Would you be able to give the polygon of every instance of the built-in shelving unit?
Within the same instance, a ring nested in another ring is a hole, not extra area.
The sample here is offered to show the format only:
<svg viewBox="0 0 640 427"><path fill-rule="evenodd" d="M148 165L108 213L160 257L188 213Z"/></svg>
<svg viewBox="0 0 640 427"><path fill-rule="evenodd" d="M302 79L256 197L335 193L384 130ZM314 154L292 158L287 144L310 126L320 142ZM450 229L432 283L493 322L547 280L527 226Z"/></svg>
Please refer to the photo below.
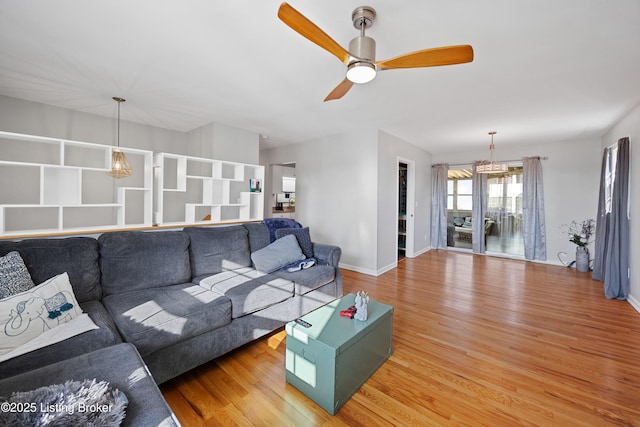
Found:
<svg viewBox="0 0 640 427"><path fill-rule="evenodd" d="M5 132L0 131L0 236L92 231L96 229L109 229L147 227L152 225L153 187L153 153L150 151L120 147L134 167L134 175L123 179L114 179L106 174L111 167L112 146L61 139Z"/></svg>
<svg viewBox="0 0 640 427"><path fill-rule="evenodd" d="M156 191L154 225L171 225L219 223L262 220L264 197L262 190L264 179L264 166L164 153L159 153L154 156Z"/></svg>

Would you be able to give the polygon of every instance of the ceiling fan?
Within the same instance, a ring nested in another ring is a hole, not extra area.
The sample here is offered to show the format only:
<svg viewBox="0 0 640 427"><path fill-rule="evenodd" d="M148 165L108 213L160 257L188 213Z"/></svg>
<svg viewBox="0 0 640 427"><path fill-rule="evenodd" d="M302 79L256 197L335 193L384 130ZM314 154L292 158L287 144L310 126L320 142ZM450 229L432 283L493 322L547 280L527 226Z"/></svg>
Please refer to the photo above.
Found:
<svg viewBox="0 0 640 427"><path fill-rule="evenodd" d="M375 61L375 39L365 36L365 30L372 26L376 16L376 12L372 7L364 6L356 8L351 15L354 27L360 31L360 35L351 40L348 52L315 24L291 6L286 2L281 4L277 16L287 25L295 31L332 54L347 66L346 78L331 91L324 101L340 99L350 90L354 83L366 83L373 80L378 70L426 67L459 64L473 61L473 48L469 45L458 45L433 48L416 51L381 61Z"/></svg>

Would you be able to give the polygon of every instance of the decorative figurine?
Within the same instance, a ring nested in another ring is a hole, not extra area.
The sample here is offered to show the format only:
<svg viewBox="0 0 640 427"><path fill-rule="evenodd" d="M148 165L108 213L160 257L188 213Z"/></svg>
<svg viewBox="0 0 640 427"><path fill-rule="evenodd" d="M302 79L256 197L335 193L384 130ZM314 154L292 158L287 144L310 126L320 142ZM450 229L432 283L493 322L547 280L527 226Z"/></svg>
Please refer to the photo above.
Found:
<svg viewBox="0 0 640 427"><path fill-rule="evenodd" d="M369 297L367 292L363 291L358 291L355 298L355 302L356 312L354 316L355 319L363 321L367 320L368 316L368 312L367 307L369 301Z"/></svg>

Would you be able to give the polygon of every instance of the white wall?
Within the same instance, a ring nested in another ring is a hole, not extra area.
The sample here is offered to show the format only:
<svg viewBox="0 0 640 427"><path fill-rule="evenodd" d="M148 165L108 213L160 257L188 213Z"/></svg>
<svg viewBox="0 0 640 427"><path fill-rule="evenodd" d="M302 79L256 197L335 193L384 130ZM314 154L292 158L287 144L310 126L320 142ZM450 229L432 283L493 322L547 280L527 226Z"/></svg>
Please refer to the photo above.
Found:
<svg viewBox="0 0 640 427"><path fill-rule="evenodd" d="M496 160L516 160L526 156L534 156L549 157L542 161L547 245L547 261L559 265L558 253L566 251L569 260L575 259L575 245L569 242L568 237L562 228L562 224L568 224L573 220L580 221L596 217L599 187L599 174L601 159L600 140L596 138L582 140L534 143L514 146L501 146L497 144L495 152ZM433 163L469 164L476 160L483 160L489 157L488 149L433 155Z"/></svg>
<svg viewBox="0 0 640 427"><path fill-rule="evenodd" d="M270 164L296 163L296 220L308 227L313 241L341 246L342 252L341 264L346 268L371 274L375 274L377 267L377 149L378 131L371 129L326 137L300 144L260 151L260 163L267 168ZM265 201L265 208L270 208L270 201ZM267 181L266 188L271 188L271 183Z"/></svg>
<svg viewBox="0 0 640 427"><path fill-rule="evenodd" d="M638 273L638 268L634 261L639 259L640 255L640 228L634 221L634 216L640 212L640 194L638 190L638 185L640 185L640 105L638 105L606 134L602 138L601 152L605 148L615 143L622 137L629 137L630 141L630 250L629 259L630 257L630 293L629 302L640 312L640 276Z"/></svg>
<svg viewBox="0 0 640 427"><path fill-rule="evenodd" d="M4 131L80 141L85 142L108 145L115 145L117 140L117 115L116 111L117 105L114 101L114 118L108 118L91 114L79 112L4 96L0 96L0 130ZM124 147L155 151L164 151L180 154L186 154L186 137L184 133L142 125L124 120L126 116L126 105L122 105L121 110L120 143Z"/></svg>
<svg viewBox="0 0 640 427"><path fill-rule="evenodd" d="M260 163L267 168L274 164L296 162L296 219L310 229L312 240L340 246L342 251L341 265L345 268L376 276L397 264L397 236L396 232L398 179L397 174L398 157L414 161L416 166L415 253L419 254L429 249L431 176L430 172L431 158L430 154L390 134L373 129L335 135L301 144L260 151ZM271 209L270 201L265 201L265 209Z"/></svg>
<svg viewBox="0 0 640 427"><path fill-rule="evenodd" d="M415 167L415 182L414 231L414 252L417 256L430 248L431 177L431 154L403 140L383 131L379 131L378 176L378 219L377 232L378 236L377 253L377 270L378 274L397 265L397 241L396 226L398 214L397 196L398 192L398 158L414 161Z"/></svg>
<svg viewBox="0 0 640 427"><path fill-rule="evenodd" d="M259 134L219 123L212 123L186 133L134 123L126 121L126 102L121 108L120 141L122 146L132 148L232 161L254 164L258 164L259 156ZM81 141L99 144L112 145L116 144L117 120L115 101L113 118L99 116L4 96L0 96L0 130L5 131Z"/></svg>
<svg viewBox="0 0 640 427"><path fill-rule="evenodd" d="M254 132L218 123L212 123L191 131L187 135L187 139L188 151L192 156L210 158L221 160L235 161L241 163L258 164L259 160L259 134Z"/></svg>

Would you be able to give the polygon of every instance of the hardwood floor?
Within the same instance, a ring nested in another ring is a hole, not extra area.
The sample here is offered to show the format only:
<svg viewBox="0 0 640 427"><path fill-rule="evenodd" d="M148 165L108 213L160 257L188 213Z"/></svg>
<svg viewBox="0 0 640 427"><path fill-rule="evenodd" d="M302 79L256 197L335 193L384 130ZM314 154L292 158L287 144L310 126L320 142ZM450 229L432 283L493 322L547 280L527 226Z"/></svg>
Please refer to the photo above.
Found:
<svg viewBox="0 0 640 427"><path fill-rule="evenodd" d="M456 425L473 426L567 426L640 425L640 315L627 302L604 299L601 282L592 281L589 273L577 273L574 269L435 249L417 258L403 260L398 268L376 278L344 270L344 293L366 289L374 299L394 306L394 354L333 417L285 382L285 333L279 331L162 385L163 394L183 425L300 426Z"/></svg>

